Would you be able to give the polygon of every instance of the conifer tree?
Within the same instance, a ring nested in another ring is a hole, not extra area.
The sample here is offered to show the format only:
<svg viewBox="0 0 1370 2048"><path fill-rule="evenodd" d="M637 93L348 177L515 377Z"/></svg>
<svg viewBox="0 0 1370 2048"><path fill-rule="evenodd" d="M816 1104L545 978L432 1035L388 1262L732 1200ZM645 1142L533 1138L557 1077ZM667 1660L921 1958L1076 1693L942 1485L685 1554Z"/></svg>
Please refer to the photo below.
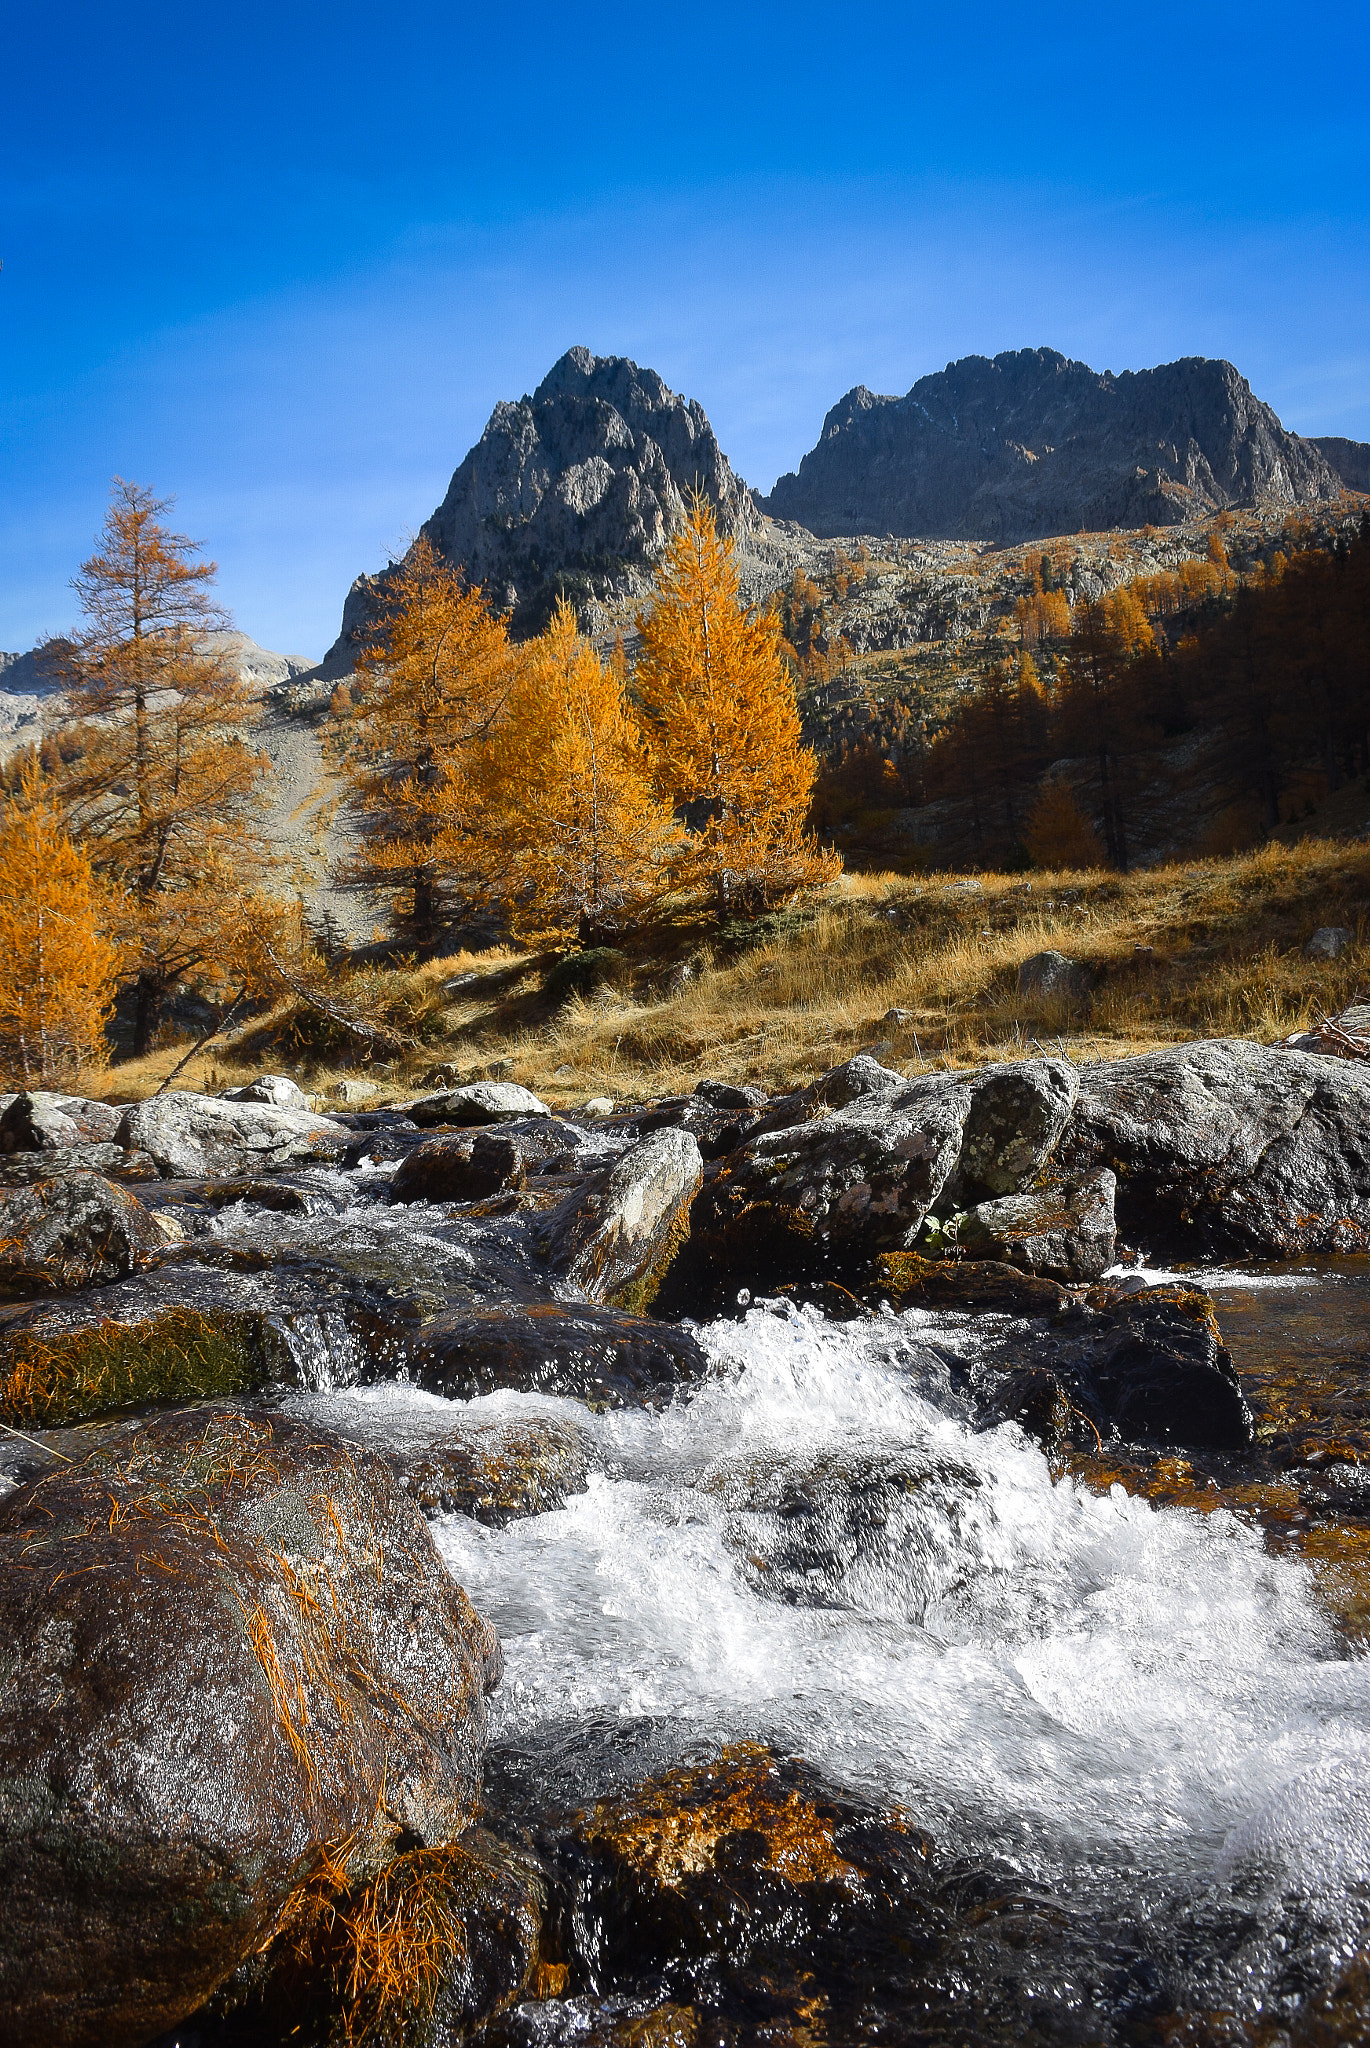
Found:
<svg viewBox="0 0 1370 2048"><path fill-rule="evenodd" d="M578 631L575 614L562 598L545 633L526 648L504 718L485 749L480 778L484 805L480 829L491 842L491 866L505 852L511 921L519 935L537 939L577 938L582 945L603 943L640 918L668 884L669 864L682 836L669 808L652 790L643 738L625 700L625 666L620 658L606 666Z"/></svg>
<svg viewBox="0 0 1370 2048"><path fill-rule="evenodd" d="M120 909L98 884L89 859L64 832L59 807L31 762L0 813L0 1084L17 1091L77 1081L84 1067L102 1064L103 1026L113 1002L122 950L113 933Z"/></svg>
<svg viewBox="0 0 1370 2048"><path fill-rule="evenodd" d="M47 643L44 665L66 688L73 725L43 752L68 827L88 851L97 873L129 894L137 940L130 963L137 979L134 1053L147 1052L168 986L194 972L221 973L226 930L240 926L243 898L260 883L270 859L256 825L265 760L244 739L254 709L227 650L213 637L230 623L210 595L216 565L199 559L197 545L164 524L171 502L117 478L98 548L73 582L88 624L71 639Z"/></svg>
<svg viewBox="0 0 1370 2048"><path fill-rule="evenodd" d="M751 613L741 604L731 542L719 536L712 507L697 495L686 526L669 545L658 573L655 607L637 618L641 647L634 680L653 753L654 780L661 797L682 812L690 833L680 878L709 890L720 916L757 910L775 896L829 877L840 863L820 851L807 828L808 806L818 764L802 743L794 690L782 657L779 622L771 612Z"/></svg>
<svg viewBox="0 0 1370 2048"><path fill-rule="evenodd" d="M481 797L472 770L503 710L519 666L503 620L493 612L485 596L420 538L394 573L386 609L359 663L351 714L342 731L350 799L362 827L363 851L348 869L348 879L395 897L400 915L420 944L431 943L445 899L467 897L493 885L503 864L480 818Z"/></svg>

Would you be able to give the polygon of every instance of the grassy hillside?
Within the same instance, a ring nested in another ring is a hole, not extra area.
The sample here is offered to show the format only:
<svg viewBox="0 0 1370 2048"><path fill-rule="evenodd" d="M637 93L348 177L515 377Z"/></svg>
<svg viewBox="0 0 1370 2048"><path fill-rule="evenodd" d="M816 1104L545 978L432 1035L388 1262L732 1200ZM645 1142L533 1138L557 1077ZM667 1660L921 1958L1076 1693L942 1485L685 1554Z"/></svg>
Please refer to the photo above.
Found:
<svg viewBox="0 0 1370 2048"><path fill-rule="evenodd" d="M440 1065L464 1080L493 1073L525 1083L555 1106L571 1107L598 1093L624 1102L691 1088L703 1074L777 1086L808 1079L860 1049L879 1047L885 1061L913 1072L928 1064L964 1065L1061 1046L1078 1060L1115 1056L1202 1035L1239 1034L1269 1043L1370 990L1370 845L1308 840L1243 855L1119 875L1107 872L847 877L809 902L752 926L727 931L683 922L657 930L618 966L617 983L559 1000L543 988L555 959L502 948L371 974L355 992L413 1041L382 1065L361 1063L333 1029L288 1003L190 1064L176 1085L217 1088L265 1069L288 1072L321 1093L347 1073L379 1082L378 1102L412 1095ZM1095 979L1092 991L1074 1004L1020 995L1017 969L1029 955L1050 947L1087 967ZM132 1099L155 1088L181 1054L170 1048L110 1073L111 1091ZM1306 961L1301 947L1320 925L1349 926L1356 941L1336 962Z"/></svg>

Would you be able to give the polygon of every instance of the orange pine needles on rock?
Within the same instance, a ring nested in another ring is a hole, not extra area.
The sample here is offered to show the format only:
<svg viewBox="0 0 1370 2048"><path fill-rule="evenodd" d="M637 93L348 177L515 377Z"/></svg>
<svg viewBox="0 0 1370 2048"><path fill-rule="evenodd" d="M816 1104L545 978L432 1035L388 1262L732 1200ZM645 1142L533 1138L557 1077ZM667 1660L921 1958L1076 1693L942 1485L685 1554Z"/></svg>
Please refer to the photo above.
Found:
<svg viewBox="0 0 1370 2048"><path fill-rule="evenodd" d="M643 738L625 699L625 664L619 658L606 665L578 631L575 614L562 598L546 631L523 651L518 681L484 759L485 831L491 839L491 865L504 856L512 927L522 936L540 940L574 938L584 945L603 943L640 919L668 885L669 865L684 838L668 804L654 795Z"/></svg>
<svg viewBox="0 0 1370 2048"><path fill-rule="evenodd" d="M103 1028L113 1000L121 959L120 947L110 935L116 909L97 884L89 858L66 836L57 804L44 792L38 770L30 768L0 814L0 1080L7 1089L26 1090L76 1081L84 1067L102 1064Z"/></svg>
<svg viewBox="0 0 1370 2048"><path fill-rule="evenodd" d="M433 937L444 895L475 894L492 879L487 871L489 843L479 824L480 797L471 773L514 683L518 662L503 622L482 593L420 538L395 571L385 612L359 664L352 717L344 728L350 799L361 823L365 849L350 869L350 880L399 898L403 920L422 943Z"/></svg>
<svg viewBox="0 0 1370 2048"><path fill-rule="evenodd" d="M642 646L634 678L652 748L655 785L663 798L683 810L690 834L680 879L709 889L721 916L760 909L769 900L837 872L838 858L821 852L807 828L809 801L818 766L802 741L794 690L782 656L779 623L771 613L751 613L741 604L731 541L720 538L711 505L697 496L687 526L670 545L659 568L654 609L637 617Z"/></svg>

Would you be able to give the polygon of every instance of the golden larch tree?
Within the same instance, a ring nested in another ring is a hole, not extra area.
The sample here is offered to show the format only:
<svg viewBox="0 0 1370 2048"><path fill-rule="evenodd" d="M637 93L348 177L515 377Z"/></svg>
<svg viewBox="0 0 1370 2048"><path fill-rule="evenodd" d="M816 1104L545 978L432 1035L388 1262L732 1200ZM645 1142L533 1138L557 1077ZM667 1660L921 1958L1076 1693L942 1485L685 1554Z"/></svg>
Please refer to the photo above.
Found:
<svg viewBox="0 0 1370 2048"><path fill-rule="evenodd" d="M137 940L129 965L137 980L134 1052L147 1052L168 988L192 974L215 980L233 968L224 958L225 933L241 926L243 898L259 886L271 862L258 822L267 761L245 738L256 711L221 636L230 620L209 594L217 567L199 558L197 544L165 525L171 501L117 478L97 550L73 581L87 624L72 638L48 642L43 665L65 687L71 725L44 747L43 757L68 828L86 849L98 874L128 894Z"/></svg>
<svg viewBox="0 0 1370 2048"><path fill-rule="evenodd" d="M392 574L384 609L359 660L350 713L340 728L350 800L361 826L363 850L348 868L348 879L396 900L396 923L407 925L421 945L432 941L447 898L476 895L500 879L489 867L494 844L479 815L482 794L472 771L503 711L519 666L502 618L493 611L483 592L420 538Z"/></svg>
<svg viewBox="0 0 1370 2048"><path fill-rule="evenodd" d="M84 1068L103 1064L104 1025L112 1005L121 964L121 947L114 933L120 909L97 882L90 860L63 830L60 809L31 763L0 812L0 1080L7 1089L24 1090L77 1082Z"/></svg>
<svg viewBox="0 0 1370 2048"><path fill-rule="evenodd" d="M1029 855L1036 866L1049 869L1093 869L1103 865L1104 851L1097 832L1081 808L1069 784L1058 776L1045 782L1026 820L1023 839Z"/></svg>
<svg viewBox="0 0 1370 2048"><path fill-rule="evenodd" d="M642 734L625 698L626 664L618 657L606 664L578 630L575 614L563 597L544 633L524 649L505 714L485 749L480 773L484 803L482 830L491 840L490 866L504 856L511 925L520 936L539 940L575 938L582 946L606 942L642 918L669 885L670 864L683 838L669 805L654 793Z"/></svg>
<svg viewBox="0 0 1370 2048"><path fill-rule="evenodd" d="M702 496L695 496L687 524L668 546L659 570L654 608L637 619L641 645L634 681L652 751L654 780L660 796L683 814L690 833L680 879L710 891L721 919L736 911L751 912L796 887L826 879L840 868L837 857L820 851L807 826L810 798L817 771L814 754L803 746L794 689L783 658L779 622L771 612L751 612L741 603L731 541L719 536L713 509Z"/></svg>

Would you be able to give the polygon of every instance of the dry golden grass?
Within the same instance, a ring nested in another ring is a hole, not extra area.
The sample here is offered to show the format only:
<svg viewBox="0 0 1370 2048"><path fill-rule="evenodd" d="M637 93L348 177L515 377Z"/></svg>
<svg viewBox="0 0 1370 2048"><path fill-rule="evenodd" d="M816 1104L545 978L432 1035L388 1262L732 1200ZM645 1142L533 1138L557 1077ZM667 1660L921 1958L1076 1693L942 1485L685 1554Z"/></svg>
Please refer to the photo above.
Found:
<svg viewBox="0 0 1370 2048"><path fill-rule="evenodd" d="M439 1061L471 1079L496 1068L561 1107L600 1093L625 1102L691 1088L702 1074L776 1087L808 1080L860 1049L887 1041L883 1057L896 1066L965 1065L1061 1046L1076 1060L1117 1056L1195 1037L1238 1034L1269 1043L1370 990L1370 845L1309 840L1119 876L1111 872L847 877L763 928L745 952L702 925L676 924L634 952L631 992L613 989L551 1009L539 991L548 960L507 948L450 957L408 972L441 1013L431 1044L380 1068L272 1059L269 1020L226 1051L212 1048L180 1078L182 1087L220 1087L266 1069L290 1071L322 1096L341 1073L371 1073L382 1085L377 1102L411 1096ZM1074 1006L1019 994L1016 973L1026 957L1050 947L1091 968L1094 993ZM177 1057L167 1050L111 1076L126 1099L152 1091ZM1302 944L1322 924L1348 925L1356 941L1336 963L1305 961ZM476 978L444 995L444 987L464 973ZM670 982L683 963L692 978Z"/></svg>

